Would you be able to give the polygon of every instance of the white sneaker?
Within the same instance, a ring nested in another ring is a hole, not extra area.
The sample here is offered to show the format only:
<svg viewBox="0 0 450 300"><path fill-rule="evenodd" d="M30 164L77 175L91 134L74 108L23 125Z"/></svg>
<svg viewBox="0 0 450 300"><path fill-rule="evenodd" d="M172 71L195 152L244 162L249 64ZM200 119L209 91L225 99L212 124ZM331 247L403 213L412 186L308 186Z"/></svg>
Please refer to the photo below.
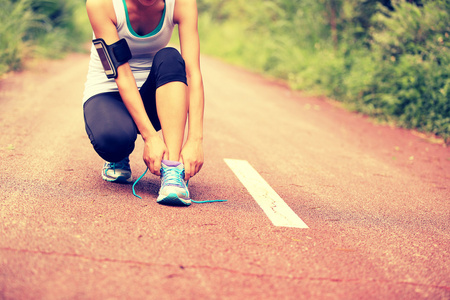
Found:
<svg viewBox="0 0 450 300"><path fill-rule="evenodd" d="M119 162L105 162L102 171L102 176L103 180L110 182L121 183L131 183L133 182L131 170L128 156Z"/></svg>
<svg viewBox="0 0 450 300"><path fill-rule="evenodd" d="M157 203L165 205L180 206L187 206L191 205L191 201L188 189L187 184L184 179L185 173L184 167L183 163L163 160L161 165L161 186L157 200Z"/></svg>

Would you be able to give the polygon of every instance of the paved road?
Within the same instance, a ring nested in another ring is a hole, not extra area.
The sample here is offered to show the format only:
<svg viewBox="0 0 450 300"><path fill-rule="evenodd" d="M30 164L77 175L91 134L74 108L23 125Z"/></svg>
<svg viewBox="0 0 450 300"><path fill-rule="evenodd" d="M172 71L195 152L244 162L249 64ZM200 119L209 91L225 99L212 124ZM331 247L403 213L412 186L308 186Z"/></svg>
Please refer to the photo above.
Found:
<svg viewBox="0 0 450 300"><path fill-rule="evenodd" d="M205 123L206 162L202 172L190 182L192 196L197 200L228 199L226 203L195 204L187 208L161 206L155 203L159 179L148 174L135 188L143 200L132 196L131 186L105 183L100 178L101 159L96 156L84 132L81 99L88 57L77 53L62 61L53 61L0 80L0 299L369 299L450 299L450 228L450 150L433 141L409 131L378 125L361 116L346 112L330 102L290 91L281 85L207 57L202 60L207 100ZM282 200L309 228L275 226L224 159L247 161ZM135 178L146 169L141 161L142 145L140 140L131 158Z"/></svg>

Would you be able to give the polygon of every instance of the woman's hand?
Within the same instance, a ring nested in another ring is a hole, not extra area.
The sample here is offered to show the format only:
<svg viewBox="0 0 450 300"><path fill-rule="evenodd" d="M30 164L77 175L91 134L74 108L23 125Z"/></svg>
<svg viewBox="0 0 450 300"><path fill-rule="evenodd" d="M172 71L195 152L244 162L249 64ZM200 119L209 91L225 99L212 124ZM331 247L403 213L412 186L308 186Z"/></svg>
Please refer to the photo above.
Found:
<svg viewBox="0 0 450 300"><path fill-rule="evenodd" d="M168 159L168 150L165 144L161 138L157 134L145 140L144 151L143 158L145 163L148 167L151 173L160 176L161 174L160 170L161 168L161 159Z"/></svg>
<svg viewBox="0 0 450 300"><path fill-rule="evenodd" d="M194 141L188 139L185 144L181 152L180 157L181 162L184 164L185 170L185 180L188 180L199 172L203 165L204 160L203 147L201 141Z"/></svg>

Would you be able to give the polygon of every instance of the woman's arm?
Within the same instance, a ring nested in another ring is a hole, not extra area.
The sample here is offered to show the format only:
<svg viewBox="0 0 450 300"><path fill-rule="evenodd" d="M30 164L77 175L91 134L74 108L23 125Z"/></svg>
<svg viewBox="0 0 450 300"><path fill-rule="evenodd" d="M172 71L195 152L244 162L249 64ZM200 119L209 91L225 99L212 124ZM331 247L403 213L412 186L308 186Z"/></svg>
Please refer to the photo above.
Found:
<svg viewBox="0 0 450 300"><path fill-rule="evenodd" d="M138 90L134 76L128 63L125 63L117 68L117 75L116 82L123 101L139 130L141 135L145 142L144 153L144 160L150 170L153 174L160 175L160 168L161 160L168 152L166 147L154 128L145 110L142 99ZM111 1L107 0L87 0L86 5L88 15L96 38L103 38L108 45L117 42L119 38L115 24L116 22L114 8Z"/></svg>
<svg viewBox="0 0 450 300"><path fill-rule="evenodd" d="M197 25L198 21L198 16L196 0L177 0L174 15L174 21L178 24L181 53L185 61L188 85L189 109L189 121L187 141L182 150L181 157L185 166L186 180L195 175L201 168L203 164L203 149L202 145L203 137L204 94L202 77L200 67L200 45Z"/></svg>

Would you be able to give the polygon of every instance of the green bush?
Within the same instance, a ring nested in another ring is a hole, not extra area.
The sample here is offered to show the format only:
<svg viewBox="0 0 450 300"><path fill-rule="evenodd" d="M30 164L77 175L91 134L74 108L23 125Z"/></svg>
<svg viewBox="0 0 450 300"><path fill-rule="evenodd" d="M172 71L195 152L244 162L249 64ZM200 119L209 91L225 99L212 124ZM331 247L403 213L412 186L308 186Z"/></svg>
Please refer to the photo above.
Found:
<svg viewBox="0 0 450 300"><path fill-rule="evenodd" d="M83 43L88 40L90 32L89 23L85 9L85 0L33 0L32 7L35 14L41 17L41 25L28 32L27 37L36 41L36 53L45 57L59 57L63 54L70 51L78 51L83 48Z"/></svg>
<svg viewBox="0 0 450 300"><path fill-rule="evenodd" d="M199 26L203 52L221 57L230 62L245 66L259 72L287 80L293 88L328 96L343 102L350 108L385 121L394 122L401 126L420 130L439 135L445 139L450 139L450 96L449 69L450 0L426 1L413 1L418 5L413 5L404 1L348 0L274 0L270 1L240 0L219 1L213 0L199 0L200 19Z"/></svg>
<svg viewBox="0 0 450 300"><path fill-rule="evenodd" d="M36 22L36 17L30 9L30 1L28 0L13 1L7 0L0 0L0 5L3 9L0 9L0 19L2 20L0 24L0 74L4 73L10 70L16 70L20 68L23 57L30 51L30 44L24 41L28 29L33 27Z"/></svg>
<svg viewBox="0 0 450 300"><path fill-rule="evenodd" d="M90 31L89 24L85 10L85 0L0 0L1 9L0 14L1 21L0 26L0 74L13 70L19 69L22 65L24 58L34 56L53 57L59 57L65 53L71 51L77 51L82 49L84 42L88 40Z"/></svg>
<svg viewBox="0 0 450 300"><path fill-rule="evenodd" d="M446 138L450 138L450 22L450 13L442 4L430 2L421 9L415 6L402 4L395 6L395 13L387 15L377 15L377 22L384 27L373 32L372 55L377 58L380 66L375 73L372 82L363 92L364 103L370 103L371 107L379 108L381 116L386 119L394 119L399 125L409 128L415 128L440 135ZM362 105L360 110L365 111Z"/></svg>

